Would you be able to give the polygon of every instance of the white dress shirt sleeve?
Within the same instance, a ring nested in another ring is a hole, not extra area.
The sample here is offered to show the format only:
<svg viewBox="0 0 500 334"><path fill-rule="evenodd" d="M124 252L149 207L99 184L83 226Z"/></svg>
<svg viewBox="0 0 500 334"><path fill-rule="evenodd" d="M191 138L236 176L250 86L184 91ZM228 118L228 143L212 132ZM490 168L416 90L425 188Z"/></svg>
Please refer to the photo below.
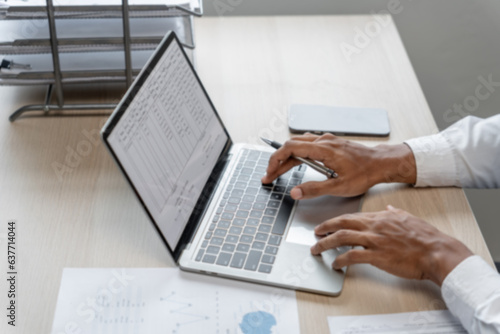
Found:
<svg viewBox="0 0 500 334"><path fill-rule="evenodd" d="M434 186L454 186L468 188L500 188L500 114L486 119L469 116L454 124L438 134L409 140L405 142L412 150L415 157L417 169L417 181L415 186L419 187Z"/></svg>
<svg viewBox="0 0 500 334"><path fill-rule="evenodd" d="M442 292L443 298L451 313L455 315L461 322L465 329L470 333L482 333L480 334L500 333L500 275L494 270L479 256L471 256L460 263L444 280L442 286Z"/></svg>
<svg viewBox="0 0 500 334"><path fill-rule="evenodd" d="M411 148L415 156L417 171L416 187L435 186L451 186L475 188L500 188L500 114L486 119L482 119L470 116L456 123L440 133L433 135L409 140L405 143ZM463 261L447 276L442 285L442 292L443 298L449 309L461 322L469 333L500 333L500 275L494 270L479 256L471 256Z"/></svg>

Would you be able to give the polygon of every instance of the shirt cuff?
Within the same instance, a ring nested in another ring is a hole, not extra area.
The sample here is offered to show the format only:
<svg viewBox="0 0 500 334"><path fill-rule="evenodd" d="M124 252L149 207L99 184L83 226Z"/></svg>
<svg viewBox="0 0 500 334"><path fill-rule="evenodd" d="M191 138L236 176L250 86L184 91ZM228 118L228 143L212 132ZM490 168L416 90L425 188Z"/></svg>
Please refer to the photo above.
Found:
<svg viewBox="0 0 500 334"><path fill-rule="evenodd" d="M500 275L494 270L480 257L476 255L468 257L450 272L443 282L442 287L442 296L451 313L460 320L465 329L471 333L475 316L480 307L497 291L500 285Z"/></svg>
<svg viewBox="0 0 500 334"><path fill-rule="evenodd" d="M408 140L404 142L412 149L416 162L417 176L416 187L427 187L431 186L435 187L446 186L459 186L459 181L457 171L456 160L451 146L447 138L440 133L432 135Z"/></svg>

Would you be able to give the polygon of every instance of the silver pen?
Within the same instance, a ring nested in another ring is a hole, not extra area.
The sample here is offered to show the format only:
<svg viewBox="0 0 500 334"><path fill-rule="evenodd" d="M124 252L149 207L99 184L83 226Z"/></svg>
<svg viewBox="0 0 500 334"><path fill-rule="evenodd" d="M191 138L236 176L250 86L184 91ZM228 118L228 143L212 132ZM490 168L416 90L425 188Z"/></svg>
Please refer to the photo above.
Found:
<svg viewBox="0 0 500 334"><path fill-rule="evenodd" d="M325 175L330 178L337 178L338 174L333 170L328 168L319 162L310 159L293 156L293 158L298 160L303 163L307 165L316 171L320 173ZM267 144L276 149L278 149L282 146L280 143L264 138L261 137L261 141L262 140Z"/></svg>

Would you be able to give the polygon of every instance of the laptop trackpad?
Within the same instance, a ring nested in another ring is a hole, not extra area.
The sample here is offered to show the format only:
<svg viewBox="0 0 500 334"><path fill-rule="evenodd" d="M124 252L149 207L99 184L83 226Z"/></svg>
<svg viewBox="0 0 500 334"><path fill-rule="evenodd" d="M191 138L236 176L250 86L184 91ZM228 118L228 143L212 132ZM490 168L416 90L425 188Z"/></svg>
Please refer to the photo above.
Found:
<svg viewBox="0 0 500 334"><path fill-rule="evenodd" d="M296 243L311 246L315 244L318 238L314 233L315 226L327 220L343 214L358 212L360 207L361 196L350 198L327 196L324 196L313 199L300 200L294 214L291 225L288 231L286 238L286 242Z"/></svg>

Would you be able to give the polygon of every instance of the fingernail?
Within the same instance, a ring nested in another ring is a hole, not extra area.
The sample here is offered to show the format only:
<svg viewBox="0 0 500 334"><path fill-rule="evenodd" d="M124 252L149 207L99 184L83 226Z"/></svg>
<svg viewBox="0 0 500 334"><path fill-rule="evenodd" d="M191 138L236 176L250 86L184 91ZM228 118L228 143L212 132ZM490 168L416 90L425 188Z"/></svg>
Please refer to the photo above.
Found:
<svg viewBox="0 0 500 334"><path fill-rule="evenodd" d="M297 199L301 199L303 197L303 193L301 189L297 187L296 187L292 189L290 193L291 197L297 200Z"/></svg>
<svg viewBox="0 0 500 334"><path fill-rule="evenodd" d="M315 245L311 247L310 250L313 255L316 255L315 249L316 247L316 245Z"/></svg>
<svg viewBox="0 0 500 334"><path fill-rule="evenodd" d="M387 209L392 210L396 209L391 205L387 205Z"/></svg>

